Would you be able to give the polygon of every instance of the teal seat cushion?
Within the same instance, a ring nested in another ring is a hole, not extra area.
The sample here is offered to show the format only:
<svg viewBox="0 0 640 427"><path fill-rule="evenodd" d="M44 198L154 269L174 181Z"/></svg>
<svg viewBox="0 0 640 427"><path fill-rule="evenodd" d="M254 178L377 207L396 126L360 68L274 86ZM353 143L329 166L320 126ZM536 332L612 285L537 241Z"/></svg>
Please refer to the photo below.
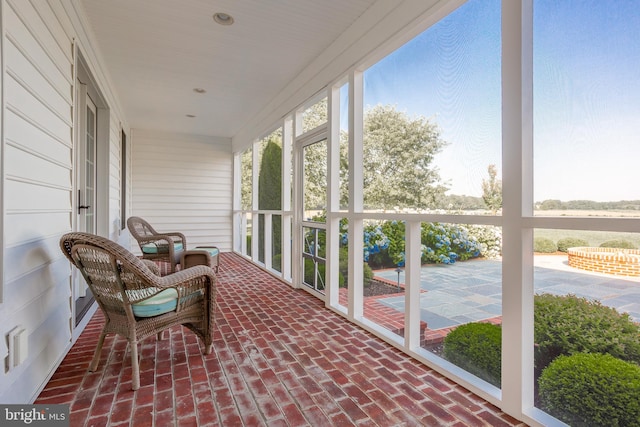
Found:
<svg viewBox="0 0 640 427"><path fill-rule="evenodd" d="M152 243L148 243L143 245L142 246L142 252L146 254L152 254L167 253L168 249L167 245ZM183 246L182 243L174 243L174 252L178 252L183 250Z"/></svg>
<svg viewBox="0 0 640 427"><path fill-rule="evenodd" d="M131 305L133 313L136 317L152 317L167 313L176 310L178 299L178 291L172 287L159 292L152 297ZM180 299L181 302L185 302L195 298L200 298L203 294L202 290L198 290ZM127 291L130 298L135 299L135 296L138 291ZM158 288L149 288L153 290Z"/></svg>
<svg viewBox="0 0 640 427"><path fill-rule="evenodd" d="M173 287L162 291L150 298L142 301L138 303L132 304L132 311L136 317L151 317L163 314L175 310L177 306L178 293Z"/></svg>
<svg viewBox="0 0 640 427"><path fill-rule="evenodd" d="M212 257L218 255L219 253L219 249L216 247L209 247L199 246L194 249L199 250L204 250L208 252Z"/></svg>

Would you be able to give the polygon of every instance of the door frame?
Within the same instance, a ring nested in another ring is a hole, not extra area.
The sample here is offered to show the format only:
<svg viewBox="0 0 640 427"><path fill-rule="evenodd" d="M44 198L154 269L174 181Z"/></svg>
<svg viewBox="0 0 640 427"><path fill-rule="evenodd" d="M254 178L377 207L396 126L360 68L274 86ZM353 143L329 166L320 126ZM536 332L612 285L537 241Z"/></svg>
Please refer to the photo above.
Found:
<svg viewBox="0 0 640 427"><path fill-rule="evenodd" d="M74 97L74 119L75 123L73 133L73 180L72 214L71 225L73 230L79 230L79 217L78 213L79 201L77 196L79 188L79 163L84 160L79 158L79 145L84 137L78 133L86 127L78 121L78 107L87 108L77 97L79 96L78 81L86 86L86 94L93 102L96 108L96 133L95 146L96 154L95 211L95 233L101 236L110 238L109 203L109 172L110 168L109 159L109 143L110 113L108 105L78 45L74 48L75 56ZM80 279L80 275L77 269L72 269L71 303L72 309L72 324L75 325L73 335L75 340L95 310L95 302L89 302L87 311L79 312L76 306L76 301L79 297L75 291L81 287L76 285Z"/></svg>
<svg viewBox="0 0 640 427"><path fill-rule="evenodd" d="M293 193L293 223L292 280L294 287L303 289L322 300L326 300L326 293L319 292L312 288L304 284L304 262L303 249L304 245L303 240L304 237L303 228L321 224L304 220L304 149L309 146L325 141L328 151L329 143L328 125L324 124L308 132L294 138L293 148L294 168L293 181L295 190ZM327 230L327 224L323 223L319 228ZM329 274L326 270L324 274Z"/></svg>

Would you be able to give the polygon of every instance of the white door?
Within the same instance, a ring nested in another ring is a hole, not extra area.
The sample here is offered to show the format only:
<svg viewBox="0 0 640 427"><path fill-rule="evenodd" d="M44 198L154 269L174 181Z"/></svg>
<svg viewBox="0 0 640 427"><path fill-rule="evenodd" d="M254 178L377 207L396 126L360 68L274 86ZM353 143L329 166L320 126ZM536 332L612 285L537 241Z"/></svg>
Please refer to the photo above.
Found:
<svg viewBox="0 0 640 427"><path fill-rule="evenodd" d="M301 259L299 259L301 269L300 282L304 285L303 289L312 291L316 296L322 297L325 293L326 271L326 220L321 214L327 210L327 143L326 134L323 133L298 142L299 165L295 182L302 184L296 194L295 205L299 213L298 233L301 239Z"/></svg>
<svg viewBox="0 0 640 427"><path fill-rule="evenodd" d="M88 94L86 85L77 81L77 113L76 178L76 230L96 234L96 190L97 172L96 168L97 152L96 140L97 132L97 107ZM76 325L80 320L93 301L93 297L88 290L86 283L78 271L74 268L74 292Z"/></svg>

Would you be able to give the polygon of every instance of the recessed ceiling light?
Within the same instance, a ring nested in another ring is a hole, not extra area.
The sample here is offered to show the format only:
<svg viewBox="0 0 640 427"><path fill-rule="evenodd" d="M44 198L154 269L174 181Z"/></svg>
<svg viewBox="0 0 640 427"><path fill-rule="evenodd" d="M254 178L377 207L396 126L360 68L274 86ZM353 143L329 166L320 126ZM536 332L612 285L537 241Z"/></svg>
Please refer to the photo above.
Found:
<svg viewBox="0 0 640 427"><path fill-rule="evenodd" d="M215 22L221 25L227 25L225 26L231 25L234 23L234 19L231 15L224 13L220 12L215 14L214 13L213 18Z"/></svg>
<svg viewBox="0 0 640 427"><path fill-rule="evenodd" d="M197 93L202 94L206 93L206 90L202 88L194 88L193 91Z"/></svg>
<svg viewBox="0 0 640 427"><path fill-rule="evenodd" d="M185 116L189 118L195 118L196 116L192 114L186 114Z"/></svg>

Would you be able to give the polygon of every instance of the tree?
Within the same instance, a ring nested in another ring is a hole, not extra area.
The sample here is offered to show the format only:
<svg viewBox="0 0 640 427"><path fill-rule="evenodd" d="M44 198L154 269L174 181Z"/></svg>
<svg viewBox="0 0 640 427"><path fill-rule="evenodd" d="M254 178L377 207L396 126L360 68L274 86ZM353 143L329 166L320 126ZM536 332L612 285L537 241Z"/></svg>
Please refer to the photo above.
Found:
<svg viewBox="0 0 640 427"><path fill-rule="evenodd" d="M304 207L305 211L314 210L322 210L326 209L327 193L327 147L325 140L314 144L304 147L304 160L303 164L304 176L304 192Z"/></svg>
<svg viewBox="0 0 640 427"><path fill-rule="evenodd" d="M327 186L327 149L326 142L320 142L304 147L304 161L303 165L304 173L304 205L305 211L312 210L325 210L327 198L326 192ZM302 131L307 132L327 122L328 118L328 111L327 98L325 97L304 111L302 115Z"/></svg>
<svg viewBox="0 0 640 427"><path fill-rule="evenodd" d="M555 199L547 199L542 202L539 206L540 211L541 210L558 210L565 209L565 208L562 201Z"/></svg>
<svg viewBox="0 0 640 427"><path fill-rule="evenodd" d="M249 148L241 154L241 208L247 210L252 209L252 150L253 149Z"/></svg>
<svg viewBox="0 0 640 427"><path fill-rule="evenodd" d="M282 210L282 149L279 143L275 141L275 138L269 138L262 154L258 183L259 190L258 199L258 209L263 210Z"/></svg>
<svg viewBox="0 0 640 427"><path fill-rule="evenodd" d="M319 101L315 104L305 110L302 115L302 131L305 132L311 130L320 125L328 121L328 107L327 98L325 97Z"/></svg>
<svg viewBox="0 0 640 427"><path fill-rule="evenodd" d="M411 118L405 113L398 111L392 106L379 105L365 112L363 135L363 177L364 203L366 208L434 208L443 197L447 189L441 181L438 170L433 164L435 155L443 149L446 143L441 137L440 129L436 124L423 117ZM341 151L342 176L346 178L347 146L343 141ZM341 190L341 200L346 200L347 186L344 178Z"/></svg>
<svg viewBox="0 0 640 427"><path fill-rule="evenodd" d="M281 136L278 131L267 138L261 158L260 169L258 180L258 209L263 210L282 210L282 159ZM272 216L272 248L265 248L272 251L274 255L281 254L281 216ZM259 232L259 259L264 261L264 232ZM259 229L264 230L265 219L263 215L259 216ZM279 270L280 264L275 259L273 267Z"/></svg>
<svg viewBox="0 0 640 427"><path fill-rule="evenodd" d="M450 210L477 210L482 209L486 206L482 198L473 196L463 195L448 194L443 197L440 203L440 208Z"/></svg>
<svg viewBox="0 0 640 427"><path fill-rule="evenodd" d="M483 179L482 184L483 195L482 196L484 202L488 209L494 214L502 208L502 181L497 179L497 170L494 164L488 166L489 181Z"/></svg>
<svg viewBox="0 0 640 427"><path fill-rule="evenodd" d="M438 207L447 189L441 181L438 170L433 164L435 156L446 144L437 125L426 118L412 118L390 106L377 106L365 112L363 139L363 179L365 207L374 209L398 207L420 209ZM320 143L305 148L304 179L305 209L320 209L326 205L327 168L327 153L325 144ZM342 206L346 206L348 201L348 134L342 131L340 145L340 200ZM306 111L305 122L316 124L325 121L326 108L325 103L321 102Z"/></svg>

